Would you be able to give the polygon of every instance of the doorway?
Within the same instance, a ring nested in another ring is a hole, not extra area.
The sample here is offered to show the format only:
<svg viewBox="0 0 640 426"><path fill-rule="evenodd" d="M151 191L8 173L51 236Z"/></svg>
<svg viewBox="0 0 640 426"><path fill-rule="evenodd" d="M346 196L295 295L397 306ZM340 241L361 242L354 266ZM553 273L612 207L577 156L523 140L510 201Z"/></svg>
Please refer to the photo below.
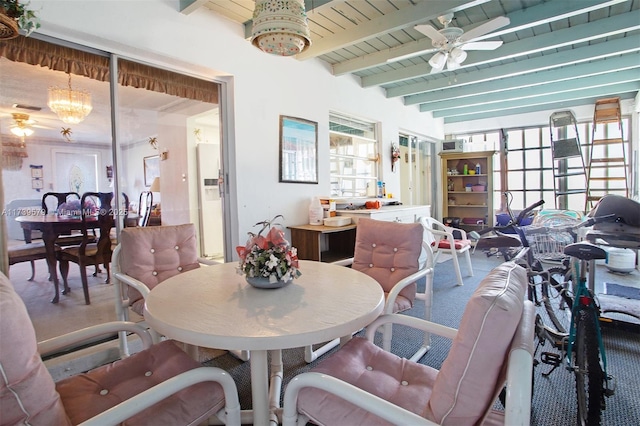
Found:
<svg viewBox="0 0 640 426"><path fill-rule="evenodd" d="M437 210L436 199L435 194L437 193L436 188L437 183L435 161L435 142L419 136L402 133L399 136L400 160L401 199L403 204L412 205L430 205L432 212Z"/></svg>

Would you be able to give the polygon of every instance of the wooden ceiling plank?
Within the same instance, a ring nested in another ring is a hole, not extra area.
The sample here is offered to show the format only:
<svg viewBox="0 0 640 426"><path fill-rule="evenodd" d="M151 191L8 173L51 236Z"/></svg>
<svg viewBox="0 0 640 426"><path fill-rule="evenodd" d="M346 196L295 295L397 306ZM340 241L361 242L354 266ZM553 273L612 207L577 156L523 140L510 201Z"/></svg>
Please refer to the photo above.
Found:
<svg viewBox="0 0 640 426"><path fill-rule="evenodd" d="M458 116L462 116L470 114L494 111L503 111L519 107L559 102L563 102L580 99L595 97L603 97L615 94L640 90L640 81L630 82L605 86L589 88L551 94L546 94L539 96L530 98L485 105L466 108L460 108L456 111L448 110L447 112L439 111L431 111L434 118Z"/></svg>
<svg viewBox="0 0 640 426"><path fill-rule="evenodd" d="M614 60L608 58L556 69L541 71L531 74L517 76L470 85L458 86L404 97L404 105L411 105L418 104L425 105L451 99L462 99L471 96L475 96L539 85L549 82L555 82L578 78L605 74L620 71L640 68L640 57L638 53L624 55Z"/></svg>
<svg viewBox="0 0 640 426"><path fill-rule="evenodd" d="M412 7L408 7L386 15L379 17L355 27L346 33L342 33L316 41L308 50L296 56L300 60L309 59L349 45L361 42L410 25L416 24L426 19L430 19L448 12L452 12L477 5L489 0L433 0L426 2L421 2Z"/></svg>
<svg viewBox="0 0 640 426"><path fill-rule="evenodd" d="M456 75L456 82L452 84L450 77L445 75L440 78L421 83L386 89L386 97L392 97L405 96L430 91L470 84L476 84L482 82L556 68L588 61L640 51L640 45L637 38L626 37L608 42L574 49L568 52L555 53L539 57L488 68L470 73L460 73Z"/></svg>
<svg viewBox="0 0 640 426"><path fill-rule="evenodd" d="M613 0L604 2L600 0L584 0L579 2L549 2L523 10L518 10L507 15L511 22L508 26L475 39L477 41L502 35L511 34L529 28L539 26L545 23L585 13L598 7L606 7L626 0ZM384 51L374 53L372 57L366 57L350 62L337 64L333 66L334 75L341 75L356 72L367 67L374 67L393 59L420 52L429 53L433 52L430 38L422 37L417 42L413 42L406 46L402 46ZM467 31L484 22L478 22L475 26L462 29ZM505 42L510 41L505 38Z"/></svg>
<svg viewBox="0 0 640 426"><path fill-rule="evenodd" d="M530 55L534 53L607 37L615 34L633 31L640 28L640 10L597 21L599 25L587 24L552 32L506 44L494 51L468 52L467 60L462 64L462 68L470 67ZM431 67L422 66L408 67L392 72L380 74L363 79L361 83L363 87L388 84L399 80L419 77L431 73Z"/></svg>
<svg viewBox="0 0 640 426"><path fill-rule="evenodd" d="M466 108L470 110L474 107L481 108L496 103L512 102L544 96L551 96L558 93L574 91L613 85L618 85L638 81L638 69L628 69L620 71L615 71L593 75L584 76L541 84L532 84L506 90L487 92L461 98L452 98L426 104L420 104L420 111L437 111L456 110L460 108Z"/></svg>

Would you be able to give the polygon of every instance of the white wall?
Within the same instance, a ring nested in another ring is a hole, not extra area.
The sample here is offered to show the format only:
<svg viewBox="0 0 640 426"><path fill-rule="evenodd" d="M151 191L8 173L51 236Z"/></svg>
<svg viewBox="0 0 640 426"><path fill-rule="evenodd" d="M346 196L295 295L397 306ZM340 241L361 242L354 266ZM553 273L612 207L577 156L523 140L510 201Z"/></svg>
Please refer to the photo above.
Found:
<svg viewBox="0 0 640 426"><path fill-rule="evenodd" d="M110 1L32 0L31 9L40 9L41 33L202 77L215 78L230 82L230 88L233 92L232 128L227 128L231 141L236 145L231 147L230 183L233 190L231 210L237 217L236 235L231 235L233 245L244 243L247 231L255 230L252 224L279 214L284 214L286 226L307 222L307 204L311 196L329 194L328 143L328 115L331 110L382 122L382 177L391 193L400 194L399 174L390 172L390 142L396 140L400 129L441 139L444 135L442 121L433 119L429 113L420 113L416 107L404 107L400 99L386 99L379 88L363 89L352 76L333 77L327 64L319 60L298 61L292 58L275 57L261 52L244 39L242 26L202 9L190 15L179 14L179 1ZM281 113L319 122L319 185L278 184L278 124Z"/></svg>

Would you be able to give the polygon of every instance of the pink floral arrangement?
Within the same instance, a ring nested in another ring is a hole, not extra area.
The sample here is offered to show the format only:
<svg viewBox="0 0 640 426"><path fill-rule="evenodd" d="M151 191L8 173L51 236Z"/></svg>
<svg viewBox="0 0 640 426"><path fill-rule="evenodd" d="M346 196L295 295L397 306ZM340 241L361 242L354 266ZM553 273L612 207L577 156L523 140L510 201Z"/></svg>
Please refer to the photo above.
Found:
<svg viewBox="0 0 640 426"><path fill-rule="evenodd" d="M302 275L298 268L297 249L286 240L282 230L276 227L275 220L283 217L279 214L270 221L259 222L255 226L262 225L261 230L256 234L249 232L250 237L245 246L237 246L236 250L240 258L238 270L238 274L244 274L248 277L261 277L268 278L270 283L274 283L278 281L289 281ZM266 229L270 229L266 236L261 235Z"/></svg>

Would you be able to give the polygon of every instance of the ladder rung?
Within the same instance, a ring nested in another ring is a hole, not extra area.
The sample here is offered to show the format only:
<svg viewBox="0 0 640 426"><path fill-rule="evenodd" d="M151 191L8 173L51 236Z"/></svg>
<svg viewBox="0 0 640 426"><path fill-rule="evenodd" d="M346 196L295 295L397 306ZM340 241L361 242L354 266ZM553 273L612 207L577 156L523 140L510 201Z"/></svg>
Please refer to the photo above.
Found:
<svg viewBox="0 0 640 426"><path fill-rule="evenodd" d="M557 178L560 177L564 177L581 175L585 175L584 171L576 171L574 172L570 172L564 173L556 174L553 176Z"/></svg>
<svg viewBox="0 0 640 426"><path fill-rule="evenodd" d="M595 158L591 159L591 163L606 163L625 162L625 158L623 157L617 157L613 158Z"/></svg>
<svg viewBox="0 0 640 426"><path fill-rule="evenodd" d="M621 176L623 177L591 177L590 180L593 181L626 181L626 176Z"/></svg>
<svg viewBox="0 0 640 426"><path fill-rule="evenodd" d="M560 195L566 195L579 194L586 193L586 189L573 189L575 190L557 191L556 193L556 197Z"/></svg>
<svg viewBox="0 0 640 426"><path fill-rule="evenodd" d="M599 139L593 140L593 145L604 145L608 144L621 143L623 142L622 138L611 138L609 139Z"/></svg>
<svg viewBox="0 0 640 426"><path fill-rule="evenodd" d="M603 196L587 196L587 201L599 201L602 197Z"/></svg>

